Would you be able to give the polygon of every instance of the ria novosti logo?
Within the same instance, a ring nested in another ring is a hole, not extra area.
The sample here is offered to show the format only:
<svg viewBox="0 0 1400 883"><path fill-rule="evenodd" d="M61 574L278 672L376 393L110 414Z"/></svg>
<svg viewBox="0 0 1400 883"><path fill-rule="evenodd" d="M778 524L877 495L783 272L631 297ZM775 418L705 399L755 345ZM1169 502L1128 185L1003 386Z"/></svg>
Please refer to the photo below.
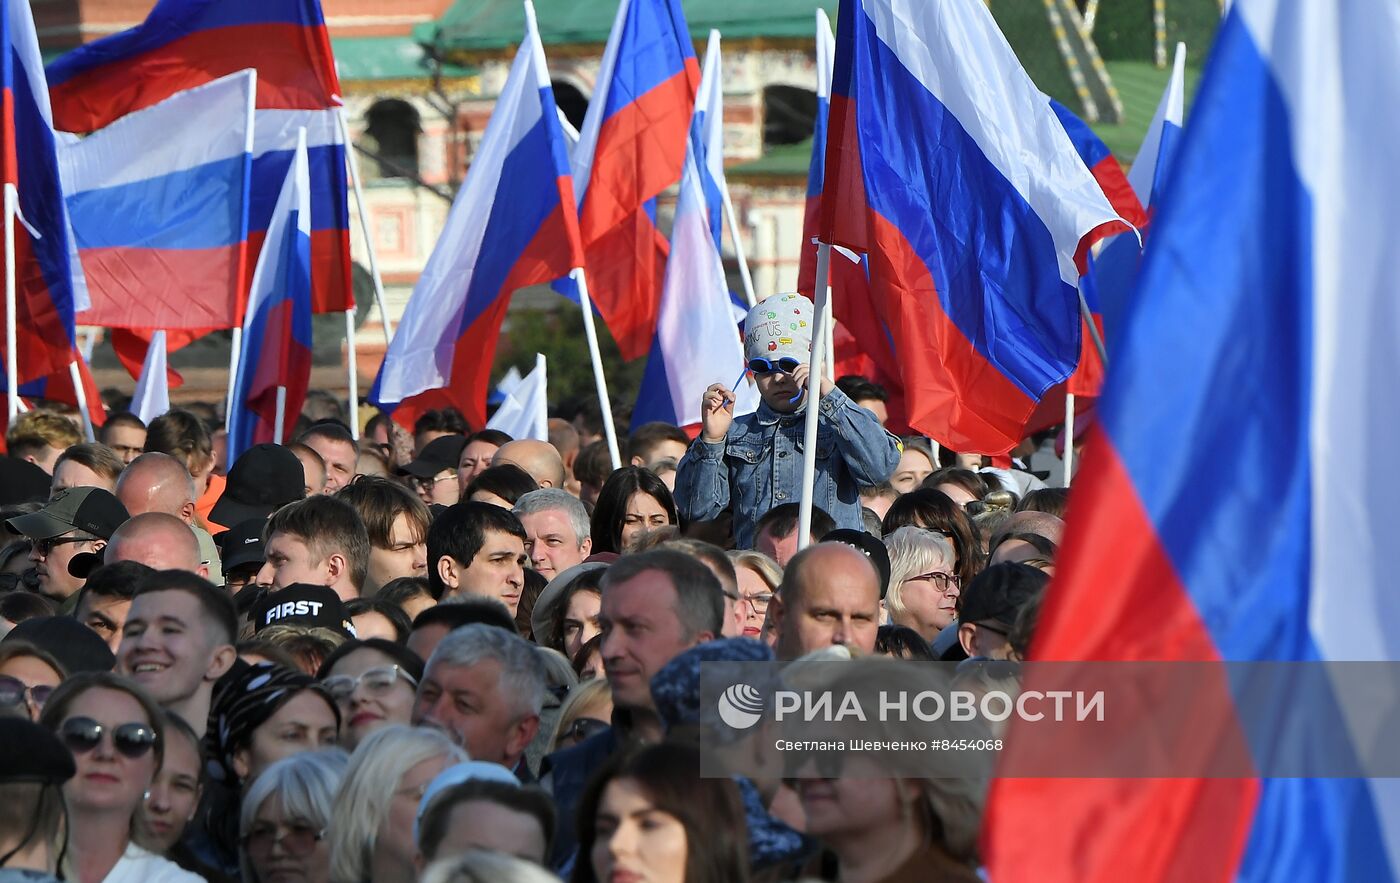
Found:
<svg viewBox="0 0 1400 883"><path fill-rule="evenodd" d="M741 730L751 728L760 720L764 706L760 692L755 688L747 684L739 683L731 686L722 693L717 703L719 716L730 727Z"/></svg>

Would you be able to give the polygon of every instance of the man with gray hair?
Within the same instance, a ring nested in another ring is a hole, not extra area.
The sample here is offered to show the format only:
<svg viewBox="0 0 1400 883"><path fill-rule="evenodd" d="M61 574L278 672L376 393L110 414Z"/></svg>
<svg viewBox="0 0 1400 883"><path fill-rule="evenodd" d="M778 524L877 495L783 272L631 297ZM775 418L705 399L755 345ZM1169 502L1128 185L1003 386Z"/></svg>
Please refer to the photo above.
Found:
<svg viewBox="0 0 1400 883"><path fill-rule="evenodd" d="M478 623L456 628L438 644L427 664L412 713L412 724L440 729L468 751L472 759L498 763L525 777L529 775L524 763L524 752L538 731L545 687L545 673L533 645L503 629Z"/></svg>
<svg viewBox="0 0 1400 883"><path fill-rule="evenodd" d="M521 495L513 510L526 531L525 551L533 570L549 580L588 557L592 546L589 515L585 507L576 497L559 488L544 488Z"/></svg>

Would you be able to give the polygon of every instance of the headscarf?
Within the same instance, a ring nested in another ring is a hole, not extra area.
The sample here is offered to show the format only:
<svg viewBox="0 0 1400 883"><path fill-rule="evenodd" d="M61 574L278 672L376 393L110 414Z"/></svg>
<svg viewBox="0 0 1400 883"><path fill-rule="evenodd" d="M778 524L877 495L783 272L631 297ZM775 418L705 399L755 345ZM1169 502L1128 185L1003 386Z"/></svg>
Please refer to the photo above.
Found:
<svg viewBox="0 0 1400 883"><path fill-rule="evenodd" d="M210 772L221 781L235 785L239 781L233 763L234 752L248 744L254 732L294 696L306 690L313 690L323 697L333 712L339 727L341 713L335 702L321 684L309 675L271 662L261 662L241 668L221 689L215 699L211 717L217 750Z"/></svg>

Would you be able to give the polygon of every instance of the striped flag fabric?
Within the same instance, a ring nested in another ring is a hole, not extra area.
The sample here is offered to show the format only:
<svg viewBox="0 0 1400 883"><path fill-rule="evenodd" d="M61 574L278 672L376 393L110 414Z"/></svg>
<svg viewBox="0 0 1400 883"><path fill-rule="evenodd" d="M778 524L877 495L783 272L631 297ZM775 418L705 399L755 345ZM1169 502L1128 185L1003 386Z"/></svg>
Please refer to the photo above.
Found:
<svg viewBox="0 0 1400 883"><path fill-rule="evenodd" d="M67 205L92 306L78 317L85 324L109 327L172 329L230 328L240 324L247 288L246 261L256 82L256 73L250 69L189 89L122 118L87 137L64 145L59 154Z"/></svg>
<svg viewBox="0 0 1400 883"><path fill-rule="evenodd" d="M291 423L300 414L308 388L311 370L312 324L311 188L306 133L300 132L297 147L253 275L228 423L228 462L234 462L241 453L260 443L283 444Z"/></svg>
<svg viewBox="0 0 1400 883"><path fill-rule="evenodd" d="M656 224L656 198L680 179L700 73L680 0L621 0L600 65L596 91L591 98L572 163L582 243L586 254L590 296L626 360L638 358L648 353L656 322L668 245Z"/></svg>
<svg viewBox="0 0 1400 883"><path fill-rule="evenodd" d="M258 82L255 143L249 224L249 266L255 261L267 232L296 147L298 132L306 128L312 204L313 307L316 313L343 311L354 306L351 278L346 150L336 119L341 89L319 0L159 0L141 25L72 50L49 64L49 82L57 129L84 134L105 127L119 117L162 101L174 94L248 68L257 69Z"/></svg>
<svg viewBox="0 0 1400 883"><path fill-rule="evenodd" d="M75 313L85 305L74 290L68 220L65 211L46 81L29 0L5 0L0 5L0 50L0 76L4 107L0 108L0 179L18 211L14 222L15 266L6 270L14 273L16 287L16 358L19 381L37 380L68 370L76 350ZM0 335L0 351L4 350L5 338Z"/></svg>
<svg viewBox="0 0 1400 883"><path fill-rule="evenodd" d="M1154 197L1152 231L1075 489L1067 530L1031 650L1031 660L1156 662L1389 661L1400 659L1400 600L1394 591L1389 526L1394 494L1388 481L1355 481L1355 464L1384 462L1400 424L1394 378L1400 375L1400 325L1395 322L1395 286L1400 264L1389 222L1400 187L1400 126L1378 108L1400 107L1400 21L1388 0L1322 3L1299 0L1235 0L1220 28L1165 188ZM991 879L1004 883L1143 881L1393 881L1400 877L1400 779L1315 778L1302 771L1287 779L1241 774L1232 778L997 779L990 793L983 849ZM1312 761L1392 741L1389 730L1358 731L1345 713L1326 717L1318 701L1304 706L1318 725L1285 736L1248 711L1249 696L1232 675L1222 699L1238 715L1250 761L1268 758L1280 742ZM1015 722L1007 734L1008 753L1017 751ZM1280 714L1294 697L1271 703Z"/></svg>
<svg viewBox="0 0 1400 883"><path fill-rule="evenodd" d="M1086 253L1097 237L1127 229L1078 155L1045 96L1030 81L985 4L963 0L859 0L840 5L820 227L822 241L868 254L872 307L887 330L903 381L910 425L960 452L1002 454L1015 445L1042 394L1068 377L1078 359L1081 329L1076 284Z"/></svg>
<svg viewBox="0 0 1400 883"><path fill-rule="evenodd" d="M439 240L415 288L369 395L370 402L410 427L415 407L456 406L474 427L485 425L490 369L511 294L521 287L557 280L583 264L583 256L563 136L531 3L526 3L526 33Z"/></svg>
<svg viewBox="0 0 1400 883"><path fill-rule="evenodd" d="M513 439L531 439L548 442L548 390L546 358L537 353L535 368L504 395L503 401L484 427L504 432Z"/></svg>

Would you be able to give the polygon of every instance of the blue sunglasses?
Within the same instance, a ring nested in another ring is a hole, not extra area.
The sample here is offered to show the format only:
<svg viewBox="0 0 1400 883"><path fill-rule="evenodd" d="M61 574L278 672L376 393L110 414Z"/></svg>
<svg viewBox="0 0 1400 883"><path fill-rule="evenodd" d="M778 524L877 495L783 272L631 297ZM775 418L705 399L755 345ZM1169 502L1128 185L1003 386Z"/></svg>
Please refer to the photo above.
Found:
<svg viewBox="0 0 1400 883"><path fill-rule="evenodd" d="M748 367L751 372L757 375L778 372L792 374L802 363L797 359L790 357L782 357L774 361L764 358L753 358L748 361Z"/></svg>

